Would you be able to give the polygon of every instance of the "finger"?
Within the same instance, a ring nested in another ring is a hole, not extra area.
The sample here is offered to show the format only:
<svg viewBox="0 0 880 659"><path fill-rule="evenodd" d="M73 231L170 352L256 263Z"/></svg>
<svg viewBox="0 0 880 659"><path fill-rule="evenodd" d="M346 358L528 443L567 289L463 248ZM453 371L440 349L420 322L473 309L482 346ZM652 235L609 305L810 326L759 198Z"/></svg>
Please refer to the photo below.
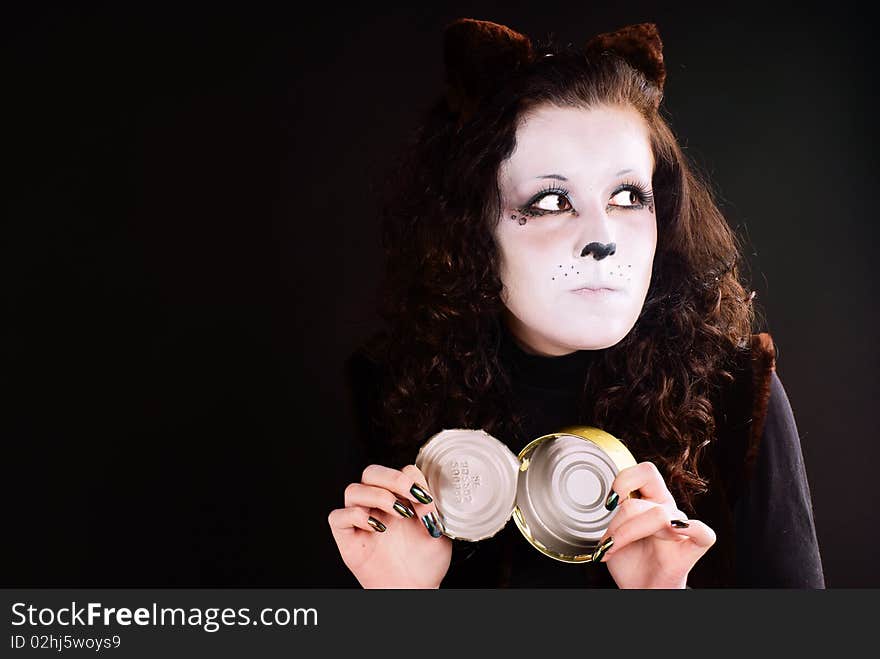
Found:
<svg viewBox="0 0 880 659"><path fill-rule="evenodd" d="M407 501L399 501L395 494L386 489L360 483L351 483L345 489L345 506L359 505L382 510L390 514L394 513L405 518L411 518L415 516L415 511Z"/></svg>
<svg viewBox="0 0 880 659"><path fill-rule="evenodd" d="M338 533L354 532L355 528L370 532L383 532L379 530L385 525L379 513L367 507L357 505L344 508L332 510L328 517L329 524L334 535ZM380 524L374 526L368 521L371 517Z"/></svg>
<svg viewBox="0 0 880 659"><path fill-rule="evenodd" d="M436 505L436 501L433 500L429 503L416 502L414 505L422 523L429 535L437 539L446 532L445 525L442 515ZM401 471L416 484L428 483L422 471L414 465L410 464L403 467Z"/></svg>
<svg viewBox="0 0 880 659"><path fill-rule="evenodd" d="M362 475L361 483L384 488L394 493L403 499L418 503L429 504L433 502L433 498L427 488L424 477L413 464L413 469L417 469L415 473L410 470L406 473L401 470L394 469L380 465L373 464L366 467Z"/></svg>
<svg viewBox="0 0 880 659"><path fill-rule="evenodd" d="M632 492L638 492L642 498L664 505L675 505L674 499L669 491L663 478L656 466L651 462L644 462L621 470L615 478L612 484L612 489L621 499L625 499Z"/></svg>
<svg viewBox="0 0 880 659"><path fill-rule="evenodd" d="M430 500L425 500L419 497L415 498L416 503L424 507L430 508L432 510L436 510L436 503L433 498L433 494L429 491L427 484L427 479L422 471L418 467L413 464L409 464L401 468L401 472L405 475L407 479L406 483L412 482L415 486L420 487L422 491ZM415 494L411 489L409 493L411 497Z"/></svg>
<svg viewBox="0 0 880 659"><path fill-rule="evenodd" d="M649 510L658 506L659 504L639 499L627 498L620 504L614 512L608 526L604 532L603 541L609 537L617 535L617 529L629 520L636 516L640 515Z"/></svg>
<svg viewBox="0 0 880 659"><path fill-rule="evenodd" d="M609 537L613 537L613 545L605 553L605 557L611 556L633 542L655 535L660 539L675 541L684 541L687 536L676 531L683 531L688 529L677 529L672 526L670 512L661 505L656 505L646 511L633 516L612 530L607 531L602 543Z"/></svg>
<svg viewBox="0 0 880 659"><path fill-rule="evenodd" d="M670 509L669 507L641 499L628 498L623 501L615 512L603 536L603 540L610 536L615 536L619 528L625 523L635 517L642 514L651 509L658 507L664 508L667 512L670 519L686 522L689 519L685 513L677 509Z"/></svg>
<svg viewBox="0 0 880 659"><path fill-rule="evenodd" d="M716 541L716 535L712 528L698 520L687 520L688 527L680 527L672 526L672 530L678 535L687 537L698 546L704 549L711 547Z"/></svg>

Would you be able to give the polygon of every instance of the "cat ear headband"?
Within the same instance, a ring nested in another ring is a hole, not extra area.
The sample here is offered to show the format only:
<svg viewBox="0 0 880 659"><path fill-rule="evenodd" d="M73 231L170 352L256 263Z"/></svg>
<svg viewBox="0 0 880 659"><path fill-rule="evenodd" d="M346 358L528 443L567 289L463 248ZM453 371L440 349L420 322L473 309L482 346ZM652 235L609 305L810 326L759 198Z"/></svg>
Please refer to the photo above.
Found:
<svg viewBox="0 0 880 659"><path fill-rule="evenodd" d="M469 120L484 97L494 90L512 73L541 57L528 37L505 26L491 22L465 18L460 18L447 25L444 35L444 60L446 72L447 91L446 95L449 108L458 115L460 124ZM627 26L615 31L597 35L588 40L582 50L588 57L610 52L618 55L643 74L648 82L657 87L656 105L660 102L666 75L662 52L662 45L656 25L652 23L642 23Z"/></svg>

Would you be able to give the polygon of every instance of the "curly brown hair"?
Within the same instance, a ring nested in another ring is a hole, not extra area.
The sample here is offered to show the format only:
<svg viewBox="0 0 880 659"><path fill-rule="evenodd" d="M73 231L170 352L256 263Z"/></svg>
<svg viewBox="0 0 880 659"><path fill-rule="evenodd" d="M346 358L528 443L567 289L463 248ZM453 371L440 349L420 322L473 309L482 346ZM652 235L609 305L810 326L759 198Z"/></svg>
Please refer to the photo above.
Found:
<svg viewBox="0 0 880 659"><path fill-rule="evenodd" d="M638 70L613 53L590 57L580 50L547 43L542 52L551 53L516 71L505 84L485 98L475 116L462 126L443 97L433 104L386 177L389 186L379 193L385 268L379 292L379 314L387 324L380 350L387 373L380 414L388 448L403 461L412 461L418 447L432 434L447 427L482 428L494 436L515 438L523 446L530 438L518 437L522 419L511 404L511 381L498 355L504 307L494 229L503 209L497 174L500 166L514 151L517 125L528 112L541 104L583 108L603 106L635 108L647 122L655 163L653 177L658 235L651 285L635 327L617 344L601 351L586 369L577 422L598 426L622 439L637 456L655 462L683 510L693 511L693 499L710 485L700 468L702 455L715 438L717 399L722 386L733 380L731 364L747 350L756 314L741 279L741 243L718 208L707 180L689 163L658 106L660 91Z"/></svg>

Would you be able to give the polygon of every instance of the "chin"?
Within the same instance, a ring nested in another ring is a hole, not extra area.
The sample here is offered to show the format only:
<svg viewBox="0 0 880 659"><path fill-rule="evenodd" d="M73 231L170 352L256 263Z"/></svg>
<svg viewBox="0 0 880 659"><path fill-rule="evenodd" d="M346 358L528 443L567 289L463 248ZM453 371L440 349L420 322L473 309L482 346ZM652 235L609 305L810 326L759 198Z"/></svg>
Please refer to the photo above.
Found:
<svg viewBox="0 0 880 659"><path fill-rule="evenodd" d="M608 338L597 338L578 345L576 350L602 350L613 346L620 342L623 336L616 336Z"/></svg>
<svg viewBox="0 0 880 659"><path fill-rule="evenodd" d="M602 322L593 321L565 337L561 337L565 343L575 346L577 350L600 350L614 346L624 339L633 327L634 323Z"/></svg>

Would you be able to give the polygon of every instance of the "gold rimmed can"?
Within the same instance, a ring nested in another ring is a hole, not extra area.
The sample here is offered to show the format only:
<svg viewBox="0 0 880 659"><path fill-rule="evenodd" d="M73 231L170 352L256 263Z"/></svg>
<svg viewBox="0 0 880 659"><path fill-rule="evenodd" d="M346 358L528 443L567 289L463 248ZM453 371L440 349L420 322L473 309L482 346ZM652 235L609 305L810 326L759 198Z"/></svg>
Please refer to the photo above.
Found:
<svg viewBox="0 0 880 659"><path fill-rule="evenodd" d="M415 464L424 474L450 538L475 542L492 537L504 528L512 516L519 530L531 545L547 556L563 562L575 563L588 562L615 512L604 508L614 479L620 470L636 464L636 460L625 446L611 434L591 426L568 426L533 440L515 456L504 443L482 430L448 429L435 434L420 448Z"/></svg>

